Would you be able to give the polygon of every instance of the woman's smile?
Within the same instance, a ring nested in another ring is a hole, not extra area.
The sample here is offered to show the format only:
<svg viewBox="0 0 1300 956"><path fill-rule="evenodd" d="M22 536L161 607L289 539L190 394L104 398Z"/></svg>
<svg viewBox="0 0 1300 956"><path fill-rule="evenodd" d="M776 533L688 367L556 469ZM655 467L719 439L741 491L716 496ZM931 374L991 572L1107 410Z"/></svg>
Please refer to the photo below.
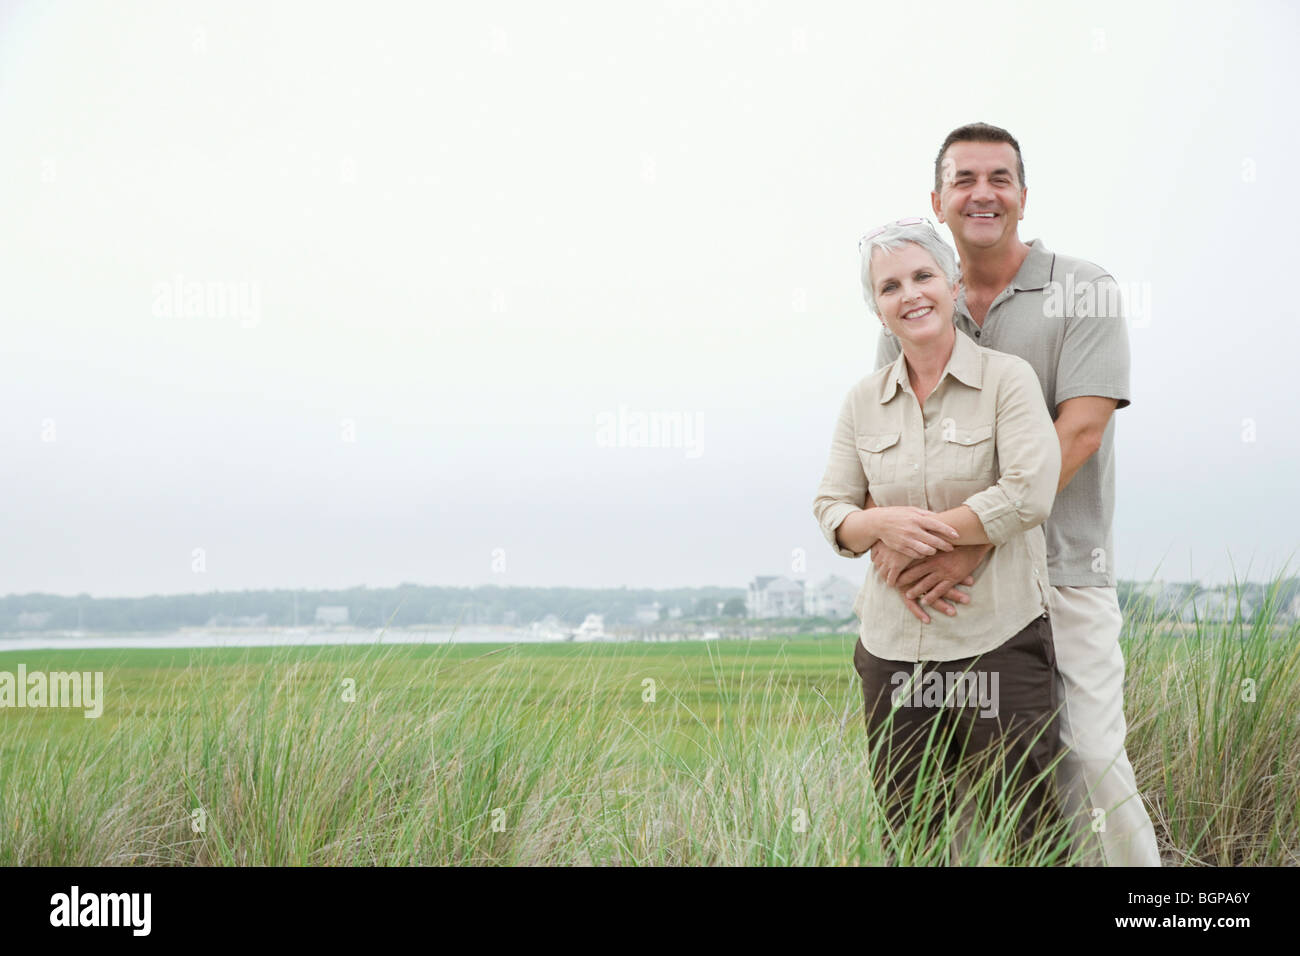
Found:
<svg viewBox="0 0 1300 956"><path fill-rule="evenodd" d="M919 244L908 242L895 249L875 249L871 255L871 273L875 291L875 304L885 328L912 344L925 344L946 336L955 307L956 291L931 253Z"/></svg>

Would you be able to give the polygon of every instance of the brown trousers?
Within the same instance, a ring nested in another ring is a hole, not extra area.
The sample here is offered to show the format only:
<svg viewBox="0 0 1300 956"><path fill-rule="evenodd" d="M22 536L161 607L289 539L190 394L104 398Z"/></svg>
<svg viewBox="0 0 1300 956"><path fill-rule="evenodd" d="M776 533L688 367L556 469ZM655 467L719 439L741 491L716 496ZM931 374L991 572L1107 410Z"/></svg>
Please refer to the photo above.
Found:
<svg viewBox="0 0 1300 956"><path fill-rule="evenodd" d="M1049 617L1045 613L998 647L975 657L952 661L915 663L884 660L869 653L858 640L853 663L862 680L866 723L873 744L880 740L887 818L896 830L916 806L926 806L933 794L917 794L917 777L927 763L926 781L935 781L939 764L945 776L963 766L983 771L1000 745L1006 759L996 772L1009 797L1003 807L1015 807L1027 796L1016 830L1022 844L1041 828L1060 820L1053 778L1047 771L1060 749L1055 651ZM940 800L929 822L932 828L943 818L945 810Z"/></svg>

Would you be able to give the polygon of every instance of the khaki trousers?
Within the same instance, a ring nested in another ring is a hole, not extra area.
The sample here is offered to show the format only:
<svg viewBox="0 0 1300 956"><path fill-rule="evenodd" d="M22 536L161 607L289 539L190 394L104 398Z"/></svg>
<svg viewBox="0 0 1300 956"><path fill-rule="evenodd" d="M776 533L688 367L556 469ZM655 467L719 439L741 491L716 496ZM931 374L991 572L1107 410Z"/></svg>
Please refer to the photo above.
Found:
<svg viewBox="0 0 1300 956"><path fill-rule="evenodd" d="M1091 587L1051 587L1050 610L1057 661L1058 698L1062 702L1059 723L1061 745L1067 750L1056 772L1062 809L1075 823L1075 838L1091 864L1114 866L1161 866L1153 827L1141 797L1125 748L1126 724L1123 709L1124 660L1118 643L1123 621L1115 588Z"/></svg>

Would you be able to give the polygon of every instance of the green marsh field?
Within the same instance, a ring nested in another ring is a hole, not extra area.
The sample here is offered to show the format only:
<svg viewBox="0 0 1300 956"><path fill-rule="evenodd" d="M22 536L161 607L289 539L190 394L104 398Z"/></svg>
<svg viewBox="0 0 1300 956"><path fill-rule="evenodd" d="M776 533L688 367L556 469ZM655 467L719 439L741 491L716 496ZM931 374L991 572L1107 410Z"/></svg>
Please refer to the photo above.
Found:
<svg viewBox="0 0 1300 956"><path fill-rule="evenodd" d="M234 649L25 651L0 653L0 671L103 671L103 716L62 708L0 708L0 865L815 865L1079 864L1059 832L1025 848L1011 840L1016 804L984 778L959 791L929 785L918 800L948 793L943 826L888 828L871 782L877 765L864 725L860 684L851 664L854 636L837 634L762 640L666 643L394 645ZM1158 620L1130 622L1126 636L1128 748L1168 865L1293 865L1300 858L1300 632L1266 611L1251 624L1215 622L1179 635Z"/></svg>

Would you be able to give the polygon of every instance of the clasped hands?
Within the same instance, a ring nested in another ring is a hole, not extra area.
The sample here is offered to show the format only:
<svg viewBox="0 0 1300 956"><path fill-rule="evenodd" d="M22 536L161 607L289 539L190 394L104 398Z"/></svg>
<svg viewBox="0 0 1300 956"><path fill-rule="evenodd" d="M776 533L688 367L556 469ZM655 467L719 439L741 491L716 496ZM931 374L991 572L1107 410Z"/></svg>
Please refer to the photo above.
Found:
<svg viewBox="0 0 1300 956"><path fill-rule="evenodd" d="M953 603L968 604L971 597L958 586L968 587L974 584L973 573L992 546L986 545L956 546L944 538L956 536L956 532L930 512L915 508L882 508L879 517L885 519L885 512L896 512L881 533L880 539L870 548L873 565L889 586L897 588L910 612L924 623L931 623L924 607L931 607L950 616L957 614Z"/></svg>

